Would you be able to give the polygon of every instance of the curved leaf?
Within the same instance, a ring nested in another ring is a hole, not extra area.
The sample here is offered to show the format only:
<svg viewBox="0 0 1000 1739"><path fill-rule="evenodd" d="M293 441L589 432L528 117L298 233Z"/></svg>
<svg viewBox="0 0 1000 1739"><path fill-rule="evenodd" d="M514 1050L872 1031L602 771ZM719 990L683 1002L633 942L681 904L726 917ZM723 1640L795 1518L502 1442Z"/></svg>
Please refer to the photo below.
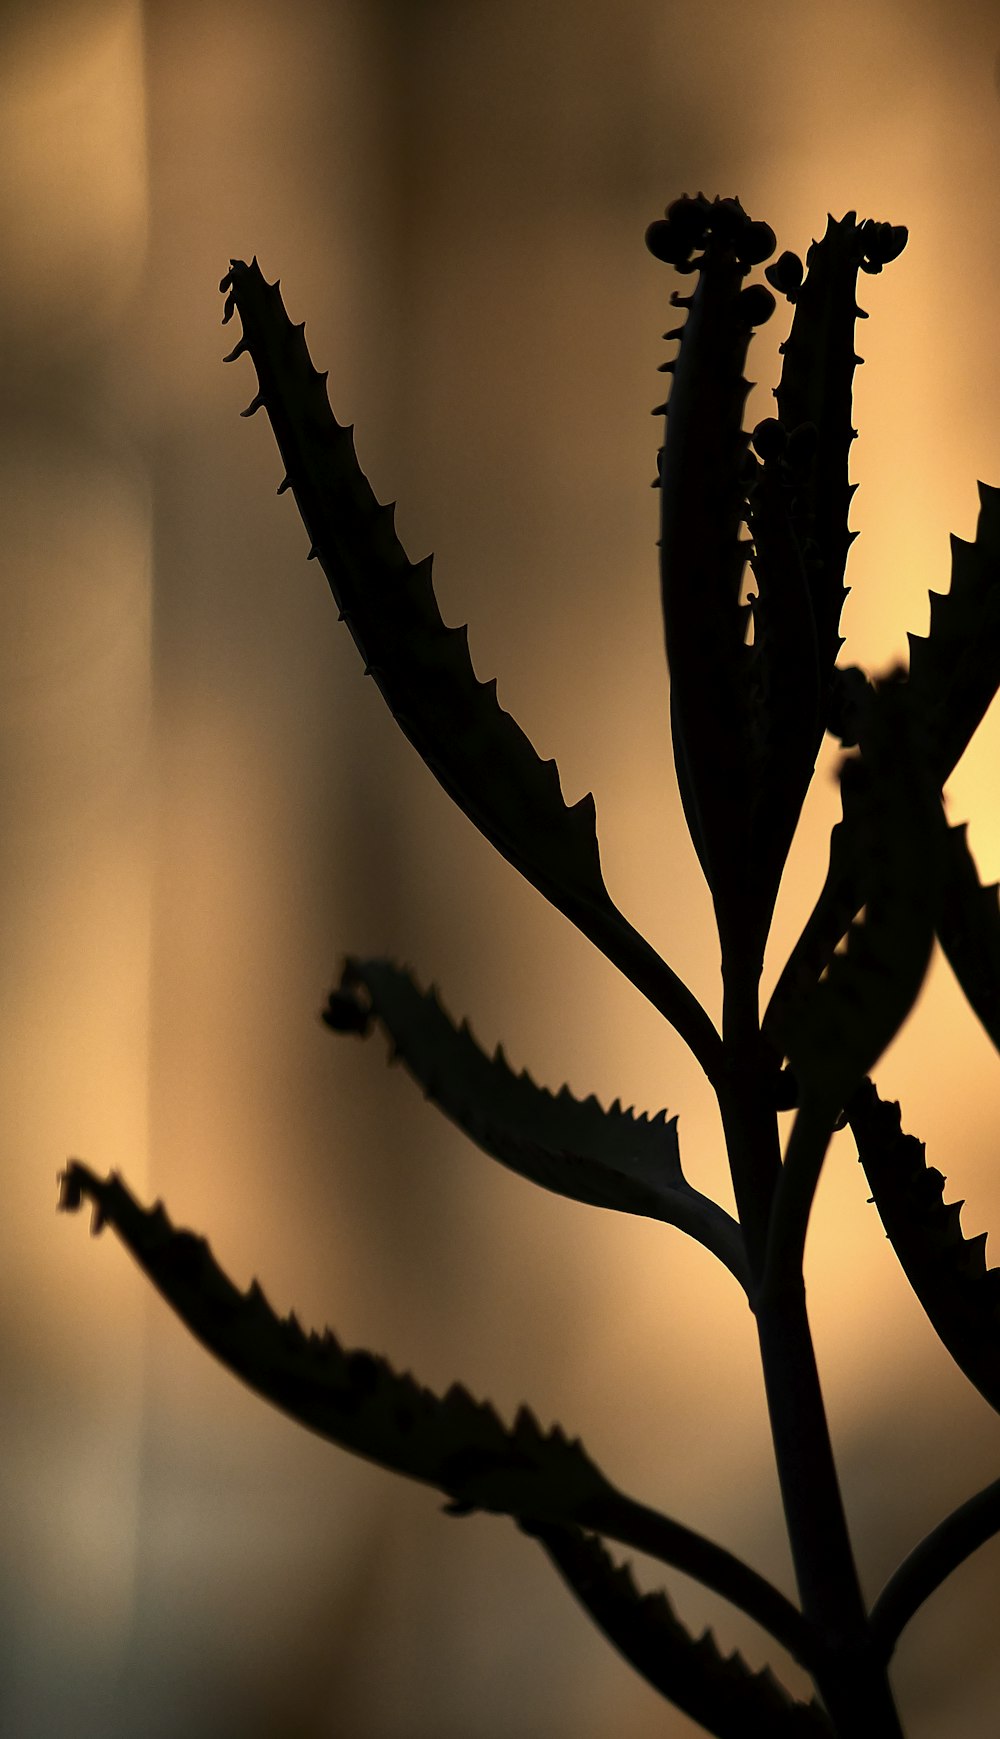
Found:
<svg viewBox="0 0 1000 1739"><path fill-rule="evenodd" d="M754 1672L738 1652L724 1656L709 1630L696 1640L677 1617L666 1593L643 1594L637 1587L628 1566L617 1566L598 1538L567 1528L538 1525L524 1529L537 1538L579 1602L622 1655L654 1688L719 1739L744 1739L755 1732L773 1739L832 1739L832 1726L818 1702L807 1705L792 1698L767 1667Z"/></svg>
<svg viewBox="0 0 1000 1739"><path fill-rule="evenodd" d="M875 691L863 731L861 758L844 762L840 775L845 820L838 848L852 855L854 887L865 890L864 917L848 928L845 952L830 954L823 977L781 1006L776 1035L801 1087L836 1113L891 1040L912 1006L922 984L932 947L945 825L940 804L923 762L903 683L889 680Z"/></svg>
<svg viewBox="0 0 1000 1739"><path fill-rule="evenodd" d="M779 1057L785 1055L785 1036L793 1028L795 1011L818 984L838 945L865 904L858 880L859 869L857 848L852 840L846 812L831 830L828 869L821 894L775 984L762 1023L762 1036ZM797 1104L797 1090L792 1102Z"/></svg>
<svg viewBox="0 0 1000 1739"><path fill-rule="evenodd" d="M564 1086L557 1095L537 1085L525 1071L515 1075L499 1047L491 1058L476 1043L466 1023L457 1028L441 1006L434 991L420 992L409 974L384 960L349 960L324 1018L330 1026L362 1030L374 1016L384 1028L392 1047L430 1098L481 1148L510 1169L559 1194L584 1203L652 1217L684 1229L714 1252L745 1286L747 1282L742 1236L738 1224L716 1203L688 1184L681 1170L676 1118L637 1116L616 1102L606 1111L594 1095L581 1102Z"/></svg>
<svg viewBox="0 0 1000 1739"><path fill-rule="evenodd" d="M74 1212L87 1197L94 1205L93 1230L109 1223L175 1313L214 1356L264 1398L319 1435L382 1466L443 1490L451 1514L486 1510L526 1520L582 1526L671 1563L748 1612L808 1667L818 1648L815 1632L788 1598L730 1552L676 1521L629 1498L610 1484L576 1440L569 1440L558 1426L544 1433L528 1409L520 1409L512 1429L504 1426L491 1406L476 1402L456 1383L442 1399L367 1351L345 1351L330 1332L305 1334L293 1314L285 1320L274 1313L256 1282L243 1294L217 1265L204 1238L173 1228L161 1204L143 1211L115 1173L103 1181L77 1160L61 1175L61 1208Z"/></svg>
<svg viewBox="0 0 1000 1739"><path fill-rule="evenodd" d="M1000 1531L1000 1480L996 1480L954 1510L924 1538L896 1570L874 1604L870 1617L872 1640L888 1660L902 1631L923 1602L970 1556Z"/></svg>
<svg viewBox="0 0 1000 1739"><path fill-rule="evenodd" d="M948 594L931 593L931 623L928 637L909 635L911 661L908 688L914 712L925 720L928 766L939 789L946 783L1000 685L1000 490L979 483L980 511L973 545L953 536L951 584ZM855 882L853 857L842 840L831 844L831 856L825 881L810 918L772 994L763 1023L764 1032L772 1038L795 982L815 981L850 921L865 905L865 890Z"/></svg>
<svg viewBox="0 0 1000 1739"><path fill-rule="evenodd" d="M580 1508L612 1489L577 1441L570 1442L557 1427L545 1434L525 1408L509 1431L489 1405L477 1403L456 1383L442 1400L368 1351L345 1351L329 1330L322 1335L304 1332L293 1314L285 1320L274 1312L256 1281L244 1294L224 1275L204 1239L172 1226L161 1204L145 1212L115 1174L103 1181L75 1160L63 1175L61 1207L75 1211L87 1196L94 1204L94 1232L109 1222L171 1307L200 1342L244 1382L303 1425L341 1446L396 1472L441 1488L459 1509L478 1509L572 1520Z"/></svg>
<svg viewBox="0 0 1000 1739"><path fill-rule="evenodd" d="M379 504L357 461L351 431L335 421L322 375L312 365L301 326L291 325L276 284L268 285L255 261L234 261L220 288L228 292L224 319L238 310L244 334L227 361L249 352L258 376L258 393L244 415L265 407L279 448L299 511L339 608L371 674L399 725L441 784L491 843L637 986L680 1032L713 1079L722 1053L717 1032L695 997L619 912L607 892L600 867L593 798L589 793L570 808L564 803L555 761L542 761L519 726L497 703L496 682L478 680L469 655L467 627L445 627L434 596L430 557L413 566L394 532L392 506Z"/></svg>
<svg viewBox="0 0 1000 1739"><path fill-rule="evenodd" d="M985 1257L986 1233L966 1241L960 1227L961 1202L944 1203L945 1176L926 1164L924 1143L902 1132L899 1104L882 1101L871 1081L865 1081L852 1096L846 1111L876 1207L901 1267L936 1333L963 1372L995 1410L1000 1411L1000 1269L987 1269Z"/></svg>
<svg viewBox="0 0 1000 1739"><path fill-rule="evenodd" d="M998 883L985 888L981 886L964 824L948 830L943 857L942 880L936 927L941 944L964 995L996 1047L1000 1050L1000 908Z"/></svg>

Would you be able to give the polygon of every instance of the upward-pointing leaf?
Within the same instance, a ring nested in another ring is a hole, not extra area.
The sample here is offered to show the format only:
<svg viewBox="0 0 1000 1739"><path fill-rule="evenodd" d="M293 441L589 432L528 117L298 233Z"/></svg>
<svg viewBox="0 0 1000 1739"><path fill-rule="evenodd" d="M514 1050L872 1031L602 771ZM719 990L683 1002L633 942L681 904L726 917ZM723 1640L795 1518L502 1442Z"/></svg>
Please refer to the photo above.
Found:
<svg viewBox="0 0 1000 1739"><path fill-rule="evenodd" d="M849 453L856 434L852 426L853 371L860 359L855 353L856 319L867 317L856 302L858 271L877 272L905 246L906 229L867 221L859 223L853 210L840 220L829 217L826 233L807 250L805 280L793 291L794 313L790 334L784 345L781 379L775 393L779 418L789 435L809 436L797 477L795 521L803 547L809 550L808 570L815 615L819 659L825 691L841 643L839 622L847 591L843 578L852 537L847 518L854 490L849 480Z"/></svg>
<svg viewBox="0 0 1000 1739"><path fill-rule="evenodd" d="M754 704L750 714L756 737L755 796L752 815L752 850L773 905L822 739L826 673L821 670L813 601L810 595L805 558L793 511L797 486L794 472L781 453L767 455L760 465L749 491L749 525L755 543L751 561L758 594L751 601L753 644L747 651ZM758 426L754 441L767 452L767 443Z"/></svg>
<svg viewBox="0 0 1000 1739"><path fill-rule="evenodd" d="M433 990L421 994L410 975L386 960L350 960L324 1017L330 1026L362 1031L373 1015L384 1028L393 1048L431 1099L486 1152L506 1166L546 1188L581 1202L656 1218L684 1229L714 1252L746 1286L746 1269L742 1235L738 1224L712 1200L690 1186L682 1173L675 1116L668 1120L665 1110L651 1119L615 1104L606 1111L593 1095L580 1102L564 1086L557 1095L537 1085L526 1072L514 1074L499 1048L491 1058L479 1047L465 1023L457 1028L442 1008Z"/></svg>
<svg viewBox="0 0 1000 1739"><path fill-rule="evenodd" d="M221 287L228 292L225 319L238 310L244 334L228 360L248 351L257 370L259 391L248 411L266 408L301 516L341 612L372 675L396 720L442 786L497 849L623 971L681 1033L711 1078L716 1078L721 1047L718 1035L696 998L618 911L606 890L600 865L592 795L567 808L554 760L542 761L519 726L497 703L496 682L478 680L469 655L467 628L445 627L434 595L430 557L413 566L395 534L392 506L379 504L357 462L351 431L335 421L324 380L313 366L301 326L291 325L276 284L268 285L255 261L234 261Z"/></svg>
<svg viewBox="0 0 1000 1739"><path fill-rule="evenodd" d="M698 198L677 200L647 232L649 250L681 272L698 274L690 295L672 294L672 304L688 309L684 324L666 335L680 338L676 358L664 367L673 375L659 468L661 593L670 684L670 719L679 788L689 829L713 898L726 973L738 957L758 971L777 883L753 848L753 816L758 777L749 653L746 647L746 613L739 600L750 543L740 532L747 515L745 468L747 440L741 421L749 385L744 369L751 332L774 312L774 296L761 284L744 288L746 273L774 250L774 235L766 224L752 222L737 201Z"/></svg>

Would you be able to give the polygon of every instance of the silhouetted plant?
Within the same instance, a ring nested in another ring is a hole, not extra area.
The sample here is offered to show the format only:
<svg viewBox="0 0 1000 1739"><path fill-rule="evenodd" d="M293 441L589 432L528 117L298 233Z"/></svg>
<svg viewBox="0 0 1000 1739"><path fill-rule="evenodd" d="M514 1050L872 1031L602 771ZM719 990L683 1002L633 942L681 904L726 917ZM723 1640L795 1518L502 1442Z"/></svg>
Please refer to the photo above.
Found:
<svg viewBox="0 0 1000 1739"><path fill-rule="evenodd" d="M904 248L906 230L846 215L799 259L784 252L764 275L794 307L777 390L777 414L743 433L744 365L752 330L775 312L775 295L744 278L775 253L775 234L732 199L680 198L646 234L652 254L695 281L680 328L660 463L662 588L674 753L684 812L715 905L724 991L722 1029L609 899L600 867L592 796L566 807L554 761L544 762L471 665L465 630L441 622L428 559L412 567L357 463L350 431L336 423L303 336L256 265L234 261L221 286L244 331L229 359L250 353L267 413L302 517L340 611L398 723L444 787L503 855L611 959L685 1039L718 1095L738 1218L692 1187L682 1173L676 1120L552 1094L490 1055L398 966L350 958L323 1017L335 1031L366 1035L377 1024L427 1095L485 1151L525 1177L577 1200L661 1219L703 1242L740 1282L756 1319L771 1427L800 1600L798 1606L723 1547L622 1493L558 1427L544 1432L526 1408L509 1427L457 1385L441 1399L377 1358L276 1316L256 1283L243 1295L217 1267L203 1238L173 1229L161 1205L144 1212L115 1174L103 1181L77 1161L62 1176L62 1206L94 1203L94 1229L109 1221L175 1311L214 1354L265 1397L331 1441L445 1492L448 1513L504 1512L540 1544L599 1628L651 1684L714 1734L901 1734L886 1670L901 1628L946 1575L1000 1527L1000 1480L944 1521L907 1557L869 1612L862 1597L837 1481L805 1306L802 1261L809 1212L831 1132L849 1122L887 1235L935 1331L989 1404L1000 1409L999 1278L985 1264L982 1238L965 1243L939 1174L867 1077L917 998L936 932L972 1008L1000 1044L1000 919L995 888L981 888L962 827L948 827L940 793L1000 684L1000 491L982 486L976 541L953 540L951 590L932 595L929 635L910 638L910 666L875 682L838 663L851 486L848 480L858 270L876 274ZM760 1020L759 977L779 882L825 730L851 751L840 771L843 818L833 830L827 880ZM818 1696L808 1705L681 1625L665 1595L643 1595L603 1542L616 1541L684 1571L749 1613L811 1673ZM776 1114L796 1111L783 1157Z"/></svg>

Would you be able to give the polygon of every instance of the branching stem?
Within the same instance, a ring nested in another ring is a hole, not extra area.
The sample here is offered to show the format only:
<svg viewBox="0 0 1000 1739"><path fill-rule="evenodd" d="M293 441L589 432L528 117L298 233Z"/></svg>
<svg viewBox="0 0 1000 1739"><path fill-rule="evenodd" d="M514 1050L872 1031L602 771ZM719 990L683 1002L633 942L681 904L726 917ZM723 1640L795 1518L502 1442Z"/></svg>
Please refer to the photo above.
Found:
<svg viewBox="0 0 1000 1739"><path fill-rule="evenodd" d="M617 1492L613 1496L594 1503L580 1519L585 1527L677 1568L738 1606L780 1642L809 1671L816 1673L821 1667L820 1650L815 1632L791 1600L729 1550L655 1510Z"/></svg>

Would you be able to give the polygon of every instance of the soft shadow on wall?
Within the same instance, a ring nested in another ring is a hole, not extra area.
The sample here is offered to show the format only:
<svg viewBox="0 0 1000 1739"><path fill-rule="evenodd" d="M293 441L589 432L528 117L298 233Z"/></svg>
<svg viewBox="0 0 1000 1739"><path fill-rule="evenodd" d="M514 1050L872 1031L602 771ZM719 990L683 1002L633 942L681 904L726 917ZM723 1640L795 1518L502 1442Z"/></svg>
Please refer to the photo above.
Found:
<svg viewBox="0 0 1000 1739"><path fill-rule="evenodd" d="M594 788L607 882L620 906L717 1010L709 907L683 827L670 766L655 561L654 404L671 279L642 249L643 227L680 190L735 193L797 250L846 208L910 224L911 244L894 269L864 284L856 444L848 656L880 670L927 624L926 590L948 583L948 531L973 532L976 476L1000 482L1000 404L981 358L993 317L998 230L987 195L997 142L993 26L984 8L776 5L758 12L749 43L725 5L215 4L94 4L8 14L4 80L6 273L4 754L5 1100L8 1570L4 1725L17 1732L341 1735L353 1739L693 1731L628 1674L509 1524L444 1521L433 1499L308 1439L230 1382L176 1328L117 1250L51 1215L53 1170L74 1150L205 1231L233 1276L441 1387L457 1376L508 1411L521 1399L580 1433L611 1476L727 1542L790 1587L749 1322L726 1276L673 1234L550 1199L471 1152L378 1050L332 1039L315 1018L344 951L393 954L438 984L447 1006L545 1082L680 1112L684 1162L695 1181L726 1191L712 1104L677 1040L454 811L393 726L312 566L263 418L241 425L250 365L223 369L218 282L229 256L258 255L331 375L331 395L414 557L433 546L444 617L469 621L473 659L576 797ZM863 1572L872 1592L911 1540L995 1470L995 1427L939 1355L892 1264L848 1148L835 1150L810 1247L810 1297ZM1000 1222L991 1151L992 1056L937 968L913 1027L878 1075L968 1202L968 1230ZM987 1734L1000 1696L983 1632L998 1560L984 1551L901 1649L896 1679L913 1734ZM783 896L770 975L808 912L838 805L823 768ZM955 779L951 819L967 816L984 876L1000 872L990 800L998 742L992 721ZM754 416L767 413L779 318L756 340ZM699 1591L677 1584L688 1622L720 1616ZM720 1634L761 1659L761 1642L724 1614Z"/></svg>

